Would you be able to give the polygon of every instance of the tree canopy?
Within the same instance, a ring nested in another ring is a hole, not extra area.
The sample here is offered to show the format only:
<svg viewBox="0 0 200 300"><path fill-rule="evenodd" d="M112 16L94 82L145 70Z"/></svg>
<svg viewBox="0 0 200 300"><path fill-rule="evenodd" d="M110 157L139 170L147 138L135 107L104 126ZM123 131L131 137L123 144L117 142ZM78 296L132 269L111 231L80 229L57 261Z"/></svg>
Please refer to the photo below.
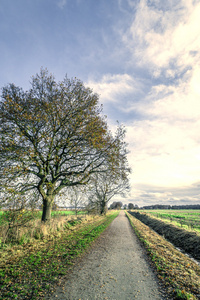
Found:
<svg viewBox="0 0 200 300"><path fill-rule="evenodd" d="M123 139L123 132L119 127L114 137L108 129L106 119L102 114L102 108L99 104L99 97L91 89L86 87L79 79L74 78L70 79L66 76L63 81L57 83L54 77L45 69L41 69L40 73L32 78L31 87L27 92L11 83L2 89L0 108L0 167L1 193L8 193L13 192L25 195L35 190L43 202L43 221L49 220L51 216L51 208L55 197L64 189L68 187L87 184L93 174L110 172L110 174L117 174L122 158L120 151L121 144L120 140Z"/></svg>
<svg viewBox="0 0 200 300"><path fill-rule="evenodd" d="M129 169L125 159L126 155L121 153L122 157L121 158L121 163L124 159L124 164L120 163L119 169L113 174L109 172L99 173L94 174L90 183L89 197L88 197L90 205L96 207L96 209L101 213L99 214L104 214L106 211L107 206L109 201L116 195L120 195L124 197L125 197L128 192L130 188L129 183L128 176L130 172L130 167Z"/></svg>

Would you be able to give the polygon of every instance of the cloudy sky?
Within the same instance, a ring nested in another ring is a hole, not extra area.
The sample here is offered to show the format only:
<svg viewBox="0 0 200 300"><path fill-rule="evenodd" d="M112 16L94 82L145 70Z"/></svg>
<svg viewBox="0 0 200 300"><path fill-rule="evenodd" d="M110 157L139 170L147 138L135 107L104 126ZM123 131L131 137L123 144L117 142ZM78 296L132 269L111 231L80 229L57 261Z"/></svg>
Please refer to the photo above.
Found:
<svg viewBox="0 0 200 300"><path fill-rule="evenodd" d="M127 132L126 139L129 145L129 163L132 168L132 174L130 178L132 189L130 194L124 202L132 202L140 206L154 204L200 204L200 2L196 0L85 0L0 0L0 88L11 82L27 90L29 86L30 77L39 72L42 66L54 74L57 80L62 80L66 73L71 77L77 77L99 94L111 129L115 128L117 120L125 125Z"/></svg>

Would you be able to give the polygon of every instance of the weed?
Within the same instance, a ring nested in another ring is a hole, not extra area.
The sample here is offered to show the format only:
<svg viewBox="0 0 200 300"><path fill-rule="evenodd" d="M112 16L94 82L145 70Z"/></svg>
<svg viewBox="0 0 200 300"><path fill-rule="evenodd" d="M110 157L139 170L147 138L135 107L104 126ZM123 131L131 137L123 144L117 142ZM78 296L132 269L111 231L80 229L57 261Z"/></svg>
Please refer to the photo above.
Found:
<svg viewBox="0 0 200 300"><path fill-rule="evenodd" d="M178 299L182 300L180 299L188 300L195 299L193 295L189 293L185 292L185 290L182 290L176 289L174 293L174 299Z"/></svg>

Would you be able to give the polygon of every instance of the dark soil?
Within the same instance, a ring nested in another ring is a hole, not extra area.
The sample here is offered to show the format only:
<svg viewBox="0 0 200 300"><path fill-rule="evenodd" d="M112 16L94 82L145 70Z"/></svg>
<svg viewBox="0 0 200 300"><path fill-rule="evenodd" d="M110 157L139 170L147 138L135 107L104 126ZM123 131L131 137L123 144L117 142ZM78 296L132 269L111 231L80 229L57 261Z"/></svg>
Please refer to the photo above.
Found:
<svg viewBox="0 0 200 300"><path fill-rule="evenodd" d="M184 229L180 228L177 227L171 224L168 224L160 220L153 218L149 217L148 215L144 213L136 212L129 211L129 213L149 227L165 238L172 243L177 247L181 249L186 253L190 254L193 257L198 260L200 260L200 236L194 232L190 232Z"/></svg>

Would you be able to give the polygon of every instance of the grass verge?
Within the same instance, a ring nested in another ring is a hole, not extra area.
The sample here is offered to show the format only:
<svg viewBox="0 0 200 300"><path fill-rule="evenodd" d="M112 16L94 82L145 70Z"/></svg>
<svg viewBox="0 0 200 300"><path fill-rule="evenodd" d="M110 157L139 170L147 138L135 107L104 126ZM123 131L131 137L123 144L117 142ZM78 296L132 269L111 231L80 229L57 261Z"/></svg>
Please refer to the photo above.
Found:
<svg viewBox="0 0 200 300"><path fill-rule="evenodd" d="M89 246L108 226L118 214L115 212L102 217L95 218L92 222L72 224L69 234L69 229L50 237L46 240L33 244L25 244L22 246L16 246L9 249L1 249L2 254L0 261L0 287L1 285L0 296L0 300L15 299L43 299L48 294L54 292L55 288L61 276L66 275L75 259L83 253Z"/></svg>
<svg viewBox="0 0 200 300"><path fill-rule="evenodd" d="M155 266L158 274L158 278L163 282L170 296L174 299L200 299L200 267L189 258L176 249L174 246L152 230L147 226L137 219L128 213L126 213L133 228L137 235L144 245L148 252L149 256L150 256L154 266Z"/></svg>
<svg viewBox="0 0 200 300"><path fill-rule="evenodd" d="M143 223L148 226L153 230L157 232L159 235L164 236L166 240L167 240L177 247L181 249L192 256L193 257L198 260L200 260L200 236L199 234L195 232L189 231L183 228L177 227L169 223L165 222L162 220L158 219L143 212L135 211L131 211L130 214L141 221Z"/></svg>

